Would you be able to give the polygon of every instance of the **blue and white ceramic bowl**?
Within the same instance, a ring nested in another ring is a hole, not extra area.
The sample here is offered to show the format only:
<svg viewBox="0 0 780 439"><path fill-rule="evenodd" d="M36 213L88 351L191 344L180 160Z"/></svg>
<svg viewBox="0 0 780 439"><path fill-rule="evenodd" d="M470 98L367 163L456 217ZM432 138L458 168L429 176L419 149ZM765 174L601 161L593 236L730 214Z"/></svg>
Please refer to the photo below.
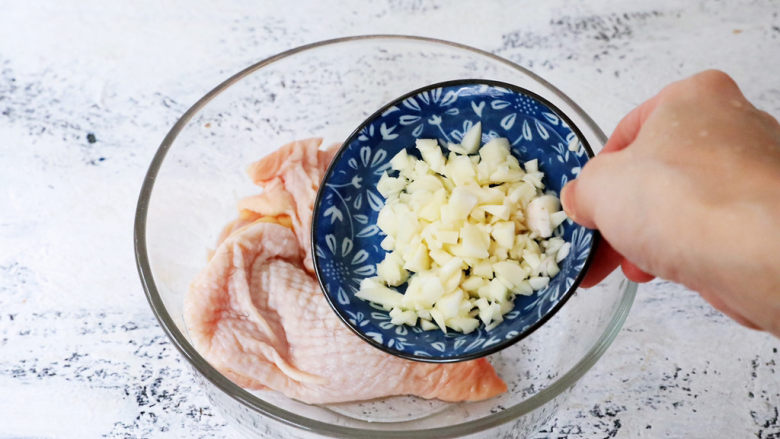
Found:
<svg viewBox="0 0 780 439"><path fill-rule="evenodd" d="M522 161L538 159L540 168L545 174L545 190L558 194L567 181L575 178L593 153L584 138L566 115L542 97L522 88L501 82L482 80L460 80L434 84L412 92L393 101L368 118L346 141L326 173L314 206L312 241L315 271L327 299L337 314L354 332L373 345L389 353L409 359L436 362L451 362L477 358L500 350L527 336L551 317L575 291L590 261L598 234L567 220L554 233L572 244L571 252L560 264L561 272L552 278L548 287L529 296L516 296L513 310L505 315L503 323L488 332L483 326L467 335L456 332L424 331L419 327L393 325L387 312L354 296L361 280L376 275L375 265L383 259L386 252L379 246L384 236L376 225L377 215L385 200L375 189L379 178L389 167L389 160L402 149L419 157L414 145L417 138L438 138L440 145L460 141L464 133L479 120L482 124L482 143L498 136L508 138L514 155Z"/></svg>

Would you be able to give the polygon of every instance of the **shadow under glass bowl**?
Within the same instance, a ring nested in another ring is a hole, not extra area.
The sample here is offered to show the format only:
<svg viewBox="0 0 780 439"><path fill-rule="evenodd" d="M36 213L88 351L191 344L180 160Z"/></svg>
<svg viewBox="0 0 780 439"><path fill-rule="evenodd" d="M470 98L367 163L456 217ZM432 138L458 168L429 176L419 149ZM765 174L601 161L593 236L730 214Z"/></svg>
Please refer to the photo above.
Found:
<svg viewBox="0 0 780 439"><path fill-rule="evenodd" d="M523 68L489 53L458 44L420 37L377 35L335 39L299 47L259 62L234 75L196 102L169 131L154 157L140 192L135 221L135 248L138 270L150 305L165 332L190 365L212 403L234 427L252 437L297 438L324 436L356 438L405 438L497 436L501 434L526 435L538 431L566 399L572 386L595 364L620 330L634 299L636 286L616 271L595 288L577 291L562 309L532 335L488 358L511 390L501 396L482 402L447 403L404 396L361 402L310 406L269 391L245 391L218 372L192 347L182 318L183 298L193 277L202 269L223 225L235 217L237 200L258 191L244 172L247 165L291 140L315 136L324 138L326 143L343 141L369 114L398 95L434 83L463 78L491 79L511 83L544 96L572 119L594 150L599 151L606 139L600 129L575 103L547 82Z"/></svg>

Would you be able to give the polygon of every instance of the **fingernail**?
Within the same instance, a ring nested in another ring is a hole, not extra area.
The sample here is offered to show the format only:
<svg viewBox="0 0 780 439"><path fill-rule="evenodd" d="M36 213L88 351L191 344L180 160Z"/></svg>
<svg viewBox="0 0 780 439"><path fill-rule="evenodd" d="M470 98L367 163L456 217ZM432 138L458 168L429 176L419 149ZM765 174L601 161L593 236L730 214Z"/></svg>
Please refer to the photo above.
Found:
<svg viewBox="0 0 780 439"><path fill-rule="evenodd" d="M575 221L576 221L576 213L574 209L574 205L573 198L575 196L574 192L576 189L577 180L576 179L567 183L563 188L561 192L561 202L562 206L568 217Z"/></svg>

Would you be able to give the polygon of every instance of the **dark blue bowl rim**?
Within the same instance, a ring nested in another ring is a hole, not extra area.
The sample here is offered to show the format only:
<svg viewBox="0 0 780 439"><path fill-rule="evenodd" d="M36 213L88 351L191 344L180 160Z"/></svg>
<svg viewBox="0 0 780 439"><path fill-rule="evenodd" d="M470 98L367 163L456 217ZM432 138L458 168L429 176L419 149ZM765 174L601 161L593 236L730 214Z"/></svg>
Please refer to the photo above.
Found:
<svg viewBox="0 0 780 439"><path fill-rule="evenodd" d="M314 269L320 288L328 303L339 318L350 330L372 346L386 353L409 360L432 363L453 363L477 359L490 355L506 348L529 336L555 315L570 298L579 286L592 262L601 238L599 231L594 229L588 256L582 268L575 278L574 282L559 300L542 318L514 337L493 345L488 348L471 353L447 357L433 357L421 356L391 348L377 342L350 323L348 317L332 298L323 278L316 250L316 239L318 227L318 214L323 194L323 184L321 184L314 202L311 229L311 251ZM381 116L386 110L407 98L435 88L468 85L483 85L505 88L531 97L545 105L564 120L582 143L589 159L595 156L586 138L569 117L554 104L538 94L520 86L500 81L487 79L458 79L431 84L418 88L390 101L365 119L347 138L334 156L323 177L322 182L327 181L332 174L344 151L359 135L360 131L372 121Z"/></svg>

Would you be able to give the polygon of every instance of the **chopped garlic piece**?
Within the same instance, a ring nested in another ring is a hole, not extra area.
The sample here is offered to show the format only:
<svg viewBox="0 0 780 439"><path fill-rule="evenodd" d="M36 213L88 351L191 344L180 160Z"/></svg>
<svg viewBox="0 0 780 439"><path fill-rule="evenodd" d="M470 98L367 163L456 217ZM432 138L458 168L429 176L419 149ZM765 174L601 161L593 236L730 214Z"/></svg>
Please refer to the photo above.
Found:
<svg viewBox="0 0 780 439"><path fill-rule="evenodd" d="M543 176L536 159L521 164L511 153L508 139L496 138L479 147L482 135L481 124L477 123L464 134L461 144L448 144L449 153L445 154L435 139L420 139L414 144L423 159L418 159L403 150L390 160L391 174L383 173L376 188L387 201L377 216L377 225L386 235L380 246L388 252L383 261L377 264L375 277L363 280L356 297L378 304L389 313L391 323L397 325L420 325L422 329L470 333L483 324L488 331L502 323L505 314L512 310L515 295L529 295L548 286L551 278L560 271L559 265L569 253L570 244L552 234L567 218L555 196L543 194ZM406 293L401 294L392 289L407 282Z"/></svg>
<svg viewBox="0 0 780 439"><path fill-rule="evenodd" d="M424 331L427 331L439 329L437 325L433 323L429 320L421 319L421 326Z"/></svg>
<svg viewBox="0 0 780 439"><path fill-rule="evenodd" d="M464 154L475 154L479 149L481 142L481 122L478 122L472 126L464 135L460 146L462 149Z"/></svg>

